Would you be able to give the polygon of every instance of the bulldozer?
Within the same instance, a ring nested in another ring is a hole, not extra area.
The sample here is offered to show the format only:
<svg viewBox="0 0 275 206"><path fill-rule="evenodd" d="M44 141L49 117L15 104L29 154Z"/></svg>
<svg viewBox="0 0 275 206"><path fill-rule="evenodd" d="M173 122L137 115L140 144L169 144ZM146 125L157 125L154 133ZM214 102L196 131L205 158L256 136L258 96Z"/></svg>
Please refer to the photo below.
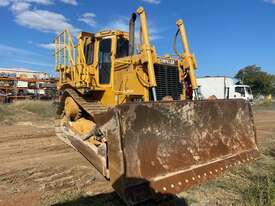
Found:
<svg viewBox="0 0 275 206"><path fill-rule="evenodd" d="M96 33L86 32L80 32L77 38L77 44L67 28L55 38L55 69L59 76L58 87L61 95L56 121L56 133L59 138L79 152L102 174L126 204L133 205L146 201L160 194L177 194L191 187L218 176L228 169L235 166L250 162L258 157L258 151L252 111L250 104L242 99L228 100L211 99L207 100L199 100L195 71L197 67L195 56L190 51L184 24L182 19L176 21L176 32L173 45L175 54L171 55L158 56L155 47L151 45L146 14L144 8L140 7L131 16L129 23L129 31L111 30L104 30ZM136 31L136 20L139 16L140 33ZM181 42L182 52L177 50L177 42Z"/></svg>

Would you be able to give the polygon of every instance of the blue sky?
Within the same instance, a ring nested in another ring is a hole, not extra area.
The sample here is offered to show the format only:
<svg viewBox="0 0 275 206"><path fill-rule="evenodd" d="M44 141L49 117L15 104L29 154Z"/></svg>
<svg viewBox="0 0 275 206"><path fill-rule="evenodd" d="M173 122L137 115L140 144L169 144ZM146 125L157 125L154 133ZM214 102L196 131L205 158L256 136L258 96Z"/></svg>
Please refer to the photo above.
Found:
<svg viewBox="0 0 275 206"><path fill-rule="evenodd" d="M130 14L140 6L144 7L147 12L152 40L152 44L156 46L159 56L168 53L173 54L172 45L174 35L177 29L175 23L178 18L182 18L185 22L191 49L195 53L198 64L197 74L201 76L206 75L234 75L241 68L247 65L256 64L262 67L264 71L275 74L275 0L167 0L117 0L113 1L101 0L0 0L0 67L21 67L36 70L41 70L53 73L54 61L52 46L52 42L57 33L68 27L75 33L82 30L92 32L98 31L107 28L115 28L126 30Z"/></svg>

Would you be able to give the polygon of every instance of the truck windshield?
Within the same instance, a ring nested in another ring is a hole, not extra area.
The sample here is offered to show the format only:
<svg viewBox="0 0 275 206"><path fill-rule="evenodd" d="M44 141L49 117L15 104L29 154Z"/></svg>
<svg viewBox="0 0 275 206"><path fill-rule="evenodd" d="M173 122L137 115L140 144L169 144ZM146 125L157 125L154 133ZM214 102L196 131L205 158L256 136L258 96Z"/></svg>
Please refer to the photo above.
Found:
<svg viewBox="0 0 275 206"><path fill-rule="evenodd" d="M249 87L245 87L246 92L250 95L252 94L251 88Z"/></svg>
<svg viewBox="0 0 275 206"><path fill-rule="evenodd" d="M235 87L235 92L242 94L241 95L241 96L245 96L245 91L244 87L243 87L237 86L239 87Z"/></svg>

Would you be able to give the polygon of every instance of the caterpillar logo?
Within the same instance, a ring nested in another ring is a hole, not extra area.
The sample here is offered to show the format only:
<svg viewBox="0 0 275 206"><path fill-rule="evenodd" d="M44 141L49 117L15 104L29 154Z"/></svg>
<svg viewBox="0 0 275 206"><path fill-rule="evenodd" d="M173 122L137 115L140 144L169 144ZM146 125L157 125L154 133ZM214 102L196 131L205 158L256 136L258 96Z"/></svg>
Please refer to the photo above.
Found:
<svg viewBox="0 0 275 206"><path fill-rule="evenodd" d="M159 60L161 64L167 64L174 65L178 62L174 59L171 59L161 58Z"/></svg>

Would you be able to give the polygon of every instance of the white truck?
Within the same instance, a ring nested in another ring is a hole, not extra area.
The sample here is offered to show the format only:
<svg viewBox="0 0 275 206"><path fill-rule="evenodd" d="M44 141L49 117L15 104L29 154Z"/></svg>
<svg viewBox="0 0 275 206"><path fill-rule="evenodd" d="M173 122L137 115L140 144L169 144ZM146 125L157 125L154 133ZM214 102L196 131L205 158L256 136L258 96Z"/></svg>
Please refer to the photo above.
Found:
<svg viewBox="0 0 275 206"><path fill-rule="evenodd" d="M253 101L253 95L250 86L241 84L239 80L235 78L228 77L222 76L207 76L205 77L197 78L198 88L199 97L202 99L207 99L214 95L217 99L244 99L251 102Z"/></svg>

